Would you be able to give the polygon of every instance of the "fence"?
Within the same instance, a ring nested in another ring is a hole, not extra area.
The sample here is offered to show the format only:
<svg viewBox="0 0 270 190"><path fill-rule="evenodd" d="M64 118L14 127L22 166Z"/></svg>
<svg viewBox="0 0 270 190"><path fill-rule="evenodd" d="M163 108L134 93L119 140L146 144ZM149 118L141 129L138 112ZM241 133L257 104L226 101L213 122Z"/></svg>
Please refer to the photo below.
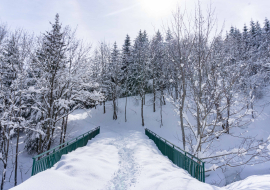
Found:
<svg viewBox="0 0 270 190"><path fill-rule="evenodd" d="M203 162L199 159L185 151L161 137L156 134L148 129L145 129L145 133L149 138L153 140L163 155L167 156L173 163L182 168L188 171L189 174L200 181L205 182L205 173L204 162Z"/></svg>
<svg viewBox="0 0 270 190"><path fill-rule="evenodd" d="M40 172L50 168L57 162L60 160L62 155L70 152L77 149L78 147L82 147L86 145L88 141L89 140L90 140L100 133L100 127L98 127L94 129L75 138L58 146L43 153L34 157L33 156L32 176Z"/></svg>

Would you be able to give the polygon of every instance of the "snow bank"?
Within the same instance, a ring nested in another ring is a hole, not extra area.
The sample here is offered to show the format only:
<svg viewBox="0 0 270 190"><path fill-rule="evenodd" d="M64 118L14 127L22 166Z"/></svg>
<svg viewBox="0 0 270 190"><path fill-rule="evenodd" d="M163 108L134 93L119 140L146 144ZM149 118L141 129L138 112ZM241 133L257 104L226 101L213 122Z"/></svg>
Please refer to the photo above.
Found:
<svg viewBox="0 0 270 190"><path fill-rule="evenodd" d="M141 167L140 173L141 173L137 180L139 182L133 187L129 189L134 190L170 190L174 189L193 190L215 190L220 188L201 182L197 180L190 176L190 174L186 171L173 164L168 158L162 155L162 154L157 148L153 141L149 139L145 135L141 133L137 133L137 147L134 154L137 164Z"/></svg>
<svg viewBox="0 0 270 190"><path fill-rule="evenodd" d="M103 187L105 182L111 179L118 166L118 153L116 147L110 145L114 139L106 136L106 134L103 134L89 142L87 146L78 149L66 155L62 156L61 160L52 168L38 174L30 178L20 185L17 186L11 189L14 190L51 190L55 189L60 190L76 189L80 190L87 189L99 189Z"/></svg>
<svg viewBox="0 0 270 190"><path fill-rule="evenodd" d="M263 175L261 176L251 176L247 178L244 180L238 181L231 184L225 187L224 188L224 189L231 190L269 190L270 188L270 175Z"/></svg>

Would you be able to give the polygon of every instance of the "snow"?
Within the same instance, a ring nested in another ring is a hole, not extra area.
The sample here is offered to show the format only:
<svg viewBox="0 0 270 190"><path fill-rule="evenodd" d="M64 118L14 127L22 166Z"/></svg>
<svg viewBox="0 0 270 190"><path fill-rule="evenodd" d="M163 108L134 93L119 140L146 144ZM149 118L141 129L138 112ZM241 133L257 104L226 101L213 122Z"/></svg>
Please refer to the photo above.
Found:
<svg viewBox="0 0 270 190"><path fill-rule="evenodd" d="M109 190L113 189L122 190L128 189L133 190L155 189L159 190L170 189L179 189L194 190L199 188L203 190L220 189L205 183L200 182L192 177L184 170L174 165L168 158L163 156L154 143L154 142L144 135L143 130L135 130L109 126L101 128L101 134L96 137L87 144L87 146L80 148L68 154L63 156L61 160L52 168L38 174L32 177L17 187L12 188L12 190L40 190L55 189L59 190L78 189L82 190L99 189Z"/></svg>
<svg viewBox="0 0 270 190"><path fill-rule="evenodd" d="M70 115L68 119L69 121L80 120L86 119L88 117L88 113L86 112L81 114L76 114Z"/></svg>
<svg viewBox="0 0 270 190"><path fill-rule="evenodd" d="M270 175L258 176L254 175L256 176L251 176L247 178L246 179L241 181L235 182L227 186L226 189L231 190L263 190L270 189Z"/></svg>
<svg viewBox="0 0 270 190"><path fill-rule="evenodd" d="M77 109L69 117L67 134L69 139L73 138L90 130L97 126L101 126L101 133L89 142L88 145L66 155L52 168L31 177L30 176L32 162L31 155L27 155L24 151L19 157L19 161L23 171L21 180L19 176L19 185L13 189L17 190L46 189L138 189L223 189L257 189L269 189L270 185L268 184L270 171L270 167L269 163L258 164L260 165L230 168L223 173L219 167L214 171L206 172L206 183L202 183L193 178L184 170L176 166L166 157L162 155L153 142L144 135L144 129L141 125L140 114L140 106L133 97L129 97L127 111L127 123L124 119L124 109L125 99L119 99L118 104L118 120L112 120L112 107L111 102L106 103L106 114L103 114L103 107L98 105L96 109L87 110ZM151 96L147 95L147 99L144 112L145 114L145 126L164 138L181 147L181 137L180 128L178 124L179 117L174 111L175 108L168 102L163 108L163 126L160 127L160 113L158 109L154 114L150 100ZM260 138L265 138L269 137L270 131L268 126L270 109L268 106L264 111L251 125L240 130L232 130L231 133L235 135L242 133L245 136L255 134ZM244 153L244 152L231 148L236 142L231 136L223 136L215 142L221 153L229 152ZM9 184L7 181L4 189L12 188L12 180ZM206 163L206 168L216 167ZM23 142L18 149L23 150ZM260 184L255 182L260 180Z"/></svg>
<svg viewBox="0 0 270 190"><path fill-rule="evenodd" d="M32 177L17 187L12 188L12 190L48 190L67 190L71 189L90 190L124 190L128 189L133 190L147 190L151 189L160 190L182 189L185 190L227 190L236 190L269 189L270 185L270 175L258 176L252 176L242 181L236 182L222 188L203 183L193 178L184 170L175 165L159 151L154 142L144 135L142 127L141 131L127 128L106 126L101 128L101 133L92 140L88 142L87 146L78 149L68 154L63 156L61 160L52 168L38 174Z"/></svg>
<svg viewBox="0 0 270 190"><path fill-rule="evenodd" d="M37 189L41 190L54 189L89 189L89 185L93 189L99 189L104 185L104 181L108 181L117 169L118 161L119 160L116 147L110 144L115 140L111 138L109 133L101 135L99 138L96 138L89 142L87 146L78 149L72 152L67 155L64 155L58 163L56 163L54 167L38 174L32 177L20 185L11 189L19 189L26 190Z"/></svg>

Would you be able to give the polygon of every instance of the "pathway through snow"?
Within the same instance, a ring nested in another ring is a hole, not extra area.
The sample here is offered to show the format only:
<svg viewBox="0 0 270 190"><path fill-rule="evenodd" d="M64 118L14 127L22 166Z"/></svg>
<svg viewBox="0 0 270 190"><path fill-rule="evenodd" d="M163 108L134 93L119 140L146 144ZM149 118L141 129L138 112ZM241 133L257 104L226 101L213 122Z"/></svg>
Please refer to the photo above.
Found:
<svg viewBox="0 0 270 190"><path fill-rule="evenodd" d="M130 186L134 186L136 183L136 177L137 177L139 173L139 168L137 164L136 166L134 155L134 149L136 148L136 144L134 142L133 132L128 132L130 133L121 134L117 134L117 136L111 145L115 146L118 150L119 158L118 169L113 178L107 183L107 187L104 189L113 190L125 190L129 188Z"/></svg>

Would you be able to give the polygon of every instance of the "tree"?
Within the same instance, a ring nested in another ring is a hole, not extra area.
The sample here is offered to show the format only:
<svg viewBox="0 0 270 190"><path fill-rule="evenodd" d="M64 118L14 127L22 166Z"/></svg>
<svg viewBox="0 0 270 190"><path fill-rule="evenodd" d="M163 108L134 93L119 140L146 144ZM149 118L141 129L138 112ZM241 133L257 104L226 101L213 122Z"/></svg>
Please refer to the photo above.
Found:
<svg viewBox="0 0 270 190"><path fill-rule="evenodd" d="M108 92L110 95L111 100L112 98L113 104L113 119L116 120L117 120L117 108L116 101L120 94L120 89L121 71L121 62L119 50L118 50L116 42L115 42L113 46L113 51L112 49L111 57L110 61L108 65L108 72L107 74L109 78L108 83L109 88Z"/></svg>
<svg viewBox="0 0 270 190"><path fill-rule="evenodd" d="M194 51L193 46L193 42L195 37L191 35L191 29L186 25L185 20L186 16L183 11L182 13L179 7L173 14L173 20L171 28L173 39L169 41L167 46L168 56L168 60L172 65L171 73L173 73L170 80L173 81L175 95L174 97L170 96L171 101L176 108L178 113L180 117L180 122L182 138L183 148L185 151L186 147L186 137L184 123L185 116L184 110L186 101L188 78L190 78L190 72L193 70L189 68L192 63L190 57L192 52Z"/></svg>
<svg viewBox="0 0 270 190"><path fill-rule="evenodd" d="M121 79L124 91L124 96L126 96L125 107L125 122L127 122L127 97L132 94L132 92L131 94L132 88L130 78L131 72L130 74L132 63L132 52L130 39L129 35L127 35L122 48L122 66L121 71L122 69L122 75Z"/></svg>
<svg viewBox="0 0 270 190"><path fill-rule="evenodd" d="M102 43L100 43L98 49L100 57L99 62L100 60L101 70L101 86L102 90L101 91L105 98L104 97L103 104L103 112L105 115L106 111L105 104L107 97L108 99L108 94L107 87L108 89L107 82L109 79L107 73L108 66L107 66L109 62L110 58L110 50L109 45L104 42Z"/></svg>
<svg viewBox="0 0 270 190"><path fill-rule="evenodd" d="M57 14L55 18L55 22L52 26L52 30L44 35L34 57L30 66L33 85L28 87L28 93L32 98L34 111L31 112L32 133L29 133L26 146L31 148L31 144L35 141L37 146L36 148L38 153L42 153L44 149L49 150L53 141L57 123L62 122L61 130L60 143L65 142L68 115L79 107L84 106L92 102L100 101L103 97L96 91L92 79L88 76L91 76L89 50L90 52L90 46L84 46L81 41L76 40L73 33L67 27L63 32L59 23L59 15Z"/></svg>
<svg viewBox="0 0 270 190"><path fill-rule="evenodd" d="M138 94L140 98L141 102L141 110L142 126L144 126L143 106L145 103L145 96L147 85L147 76L149 69L148 70L149 62L149 43L146 32L142 33L140 30L139 34L135 40L133 50L133 60L134 62L131 67L130 73L132 73L131 78L131 83L133 91L134 94Z"/></svg>
<svg viewBox="0 0 270 190"><path fill-rule="evenodd" d="M0 158L3 163L3 172L2 176L1 189L3 189L5 179L8 160L12 160L13 155L9 155L9 149L12 138L16 135L16 145L15 162L14 181L14 185L17 185L18 160L19 150L18 148L19 142L20 131L22 131L27 127L26 122L23 116L24 108L25 108L24 104L25 84L25 72L24 67L25 61L29 55L29 47L31 43L31 39L29 39L28 34L21 30L17 30L13 33L11 33L3 50L3 56L1 62L1 96L1 128L0 132L2 138L0 139L1 145L1 155L4 157Z"/></svg>

